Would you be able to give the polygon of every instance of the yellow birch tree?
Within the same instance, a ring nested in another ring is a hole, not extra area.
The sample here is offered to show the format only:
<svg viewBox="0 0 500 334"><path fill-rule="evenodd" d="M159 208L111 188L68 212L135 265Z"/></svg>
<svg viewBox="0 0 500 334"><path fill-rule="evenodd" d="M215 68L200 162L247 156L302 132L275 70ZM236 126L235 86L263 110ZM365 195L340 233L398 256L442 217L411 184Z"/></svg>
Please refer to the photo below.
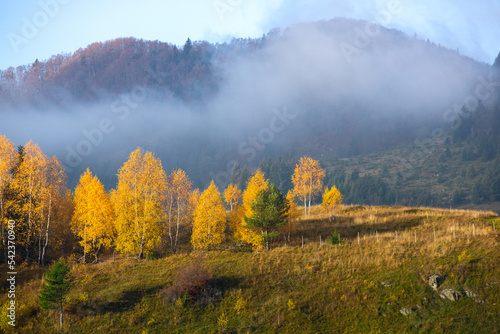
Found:
<svg viewBox="0 0 500 334"><path fill-rule="evenodd" d="M325 172L320 166L319 162L308 157L301 157L296 167L292 176L292 182L294 186L293 193L303 200L304 205L305 215L310 214L311 201L313 197L320 193L323 187L323 180L325 176Z"/></svg>
<svg viewBox="0 0 500 334"><path fill-rule="evenodd" d="M4 252L5 262L7 262L7 236L5 232L5 228L6 220L5 216L6 204L6 192L7 188L12 181L12 171L18 161L18 155L14 145L6 136L0 134L0 220L2 235L2 243Z"/></svg>
<svg viewBox="0 0 500 334"><path fill-rule="evenodd" d="M191 239L194 249L209 249L224 243L226 223L225 210L223 204L221 195L213 180L212 180L208 188L202 193L200 197L194 213L193 229Z"/></svg>
<svg viewBox="0 0 500 334"><path fill-rule="evenodd" d="M239 203L242 197L242 192L236 185L232 184L230 184L226 189L224 192L224 198L226 203L228 203L230 207L231 212L235 206Z"/></svg>
<svg viewBox="0 0 500 334"><path fill-rule="evenodd" d="M12 187L18 199L15 210L21 219L16 223L20 230L19 235L19 244L24 245L27 263L30 264L30 249L33 245L33 241L36 242L42 221L43 213L43 194L46 183L46 175L45 170L48 160L39 147L30 140L24 147L23 153L20 158L22 160L16 170Z"/></svg>
<svg viewBox="0 0 500 334"><path fill-rule="evenodd" d="M139 258L143 257L144 253L152 250L160 242L162 234L161 222L164 217L163 205L167 185L166 180L166 175L162 167L161 161L150 152L144 153L139 147L131 153L129 158L119 170L117 189L111 193L116 215L115 225L117 232L116 248L119 252L137 253Z"/></svg>
<svg viewBox="0 0 500 334"><path fill-rule="evenodd" d="M51 230L51 223L53 219L65 219L62 217L56 214L62 211L55 210L57 207L64 204L68 190L67 185L67 179L63 168L59 160L54 155L47 163L45 170L44 186L43 186L41 199L42 203L42 216L43 220L40 225L39 238L39 251L38 262L43 266L45 265L44 260L47 247L49 244L49 238Z"/></svg>
<svg viewBox="0 0 500 334"><path fill-rule="evenodd" d="M88 168L81 177L75 191L75 209L72 222L72 226L74 231L81 239L80 243L83 247L84 252L83 257L83 263L85 263L87 253L92 253L95 259L94 262L98 262L98 255L101 247L111 247L115 233L114 224L113 225L114 214L109 194L105 190L103 185L96 176L94 176Z"/></svg>
<svg viewBox="0 0 500 334"><path fill-rule="evenodd" d="M249 180L245 191L243 194L243 207L244 211L242 219L237 231L236 239L246 243L248 243L260 248L263 246L263 240L262 236L255 230L247 228L247 224L244 219L245 215L248 219L249 218L253 217L253 211L251 207L252 204L255 200L259 192L267 188L269 184L268 180L266 180L263 172L259 168Z"/></svg>
<svg viewBox="0 0 500 334"><path fill-rule="evenodd" d="M191 190L192 184L187 175L182 169L174 170L169 176L168 179L166 197L166 207L168 227L168 233L170 240L171 250L174 255L176 253L178 241L180 226L183 221L185 225L189 219Z"/></svg>
<svg viewBox="0 0 500 334"><path fill-rule="evenodd" d="M323 195L322 208L328 213L332 212L331 213L330 220L333 221L335 220L334 214L334 210L337 206L341 204L343 199L343 196L338 189L334 186L329 190L327 187Z"/></svg>
<svg viewBox="0 0 500 334"><path fill-rule="evenodd" d="M296 223L300 217L300 213L297 205L294 201L296 197L292 190L289 190L286 196L286 198L289 204L289 208L287 212L287 223L281 226L278 230L281 233L287 236L289 242L291 233L295 232L296 228Z"/></svg>

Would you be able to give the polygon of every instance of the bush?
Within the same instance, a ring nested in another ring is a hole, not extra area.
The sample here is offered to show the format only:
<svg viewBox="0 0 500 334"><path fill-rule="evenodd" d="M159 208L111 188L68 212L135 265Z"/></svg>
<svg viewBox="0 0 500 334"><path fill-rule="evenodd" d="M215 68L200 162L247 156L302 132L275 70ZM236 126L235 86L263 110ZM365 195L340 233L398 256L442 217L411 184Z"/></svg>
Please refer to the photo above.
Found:
<svg viewBox="0 0 500 334"><path fill-rule="evenodd" d="M336 244L343 244L345 241L340 235L337 231L334 231L328 238L328 242L331 244L335 245Z"/></svg>
<svg viewBox="0 0 500 334"><path fill-rule="evenodd" d="M202 304L212 304L217 300L221 293L213 284L214 279L207 269L202 264L203 256L198 256L186 267L179 268L175 276L173 285L165 289L163 293L164 293L168 301L174 302L182 297L183 303L190 301Z"/></svg>
<svg viewBox="0 0 500 334"><path fill-rule="evenodd" d="M160 253L156 251L153 251L147 254L147 260L156 260L161 258L161 254Z"/></svg>

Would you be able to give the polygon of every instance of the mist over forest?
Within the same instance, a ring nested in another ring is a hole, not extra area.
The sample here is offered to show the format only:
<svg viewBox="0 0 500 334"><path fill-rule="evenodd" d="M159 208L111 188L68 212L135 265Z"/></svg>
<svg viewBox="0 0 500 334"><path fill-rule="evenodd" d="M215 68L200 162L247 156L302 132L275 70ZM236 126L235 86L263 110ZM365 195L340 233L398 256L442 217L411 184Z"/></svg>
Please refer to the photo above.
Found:
<svg viewBox="0 0 500 334"><path fill-rule="evenodd" d="M22 67L5 69L0 74L0 130L18 146L33 139L49 155L56 155L67 169L71 188L75 186L81 173L89 166L109 189L116 184L116 173L133 149L139 146L154 153L161 159L165 170L184 168L197 187L203 188L213 179L223 180L230 173L235 162L255 169L261 160L290 152L295 156L308 155L321 160L330 160L389 149L431 136L435 129L450 129L457 118L465 97L473 94L479 83L490 80L490 65L462 56L459 52L364 21L337 18L332 20L298 24L282 31L274 30L259 39L236 39L229 43L217 44L189 40L183 47L157 41L148 41L126 38L91 45L72 54L60 55ZM480 102L490 109L495 101L491 98Z"/></svg>

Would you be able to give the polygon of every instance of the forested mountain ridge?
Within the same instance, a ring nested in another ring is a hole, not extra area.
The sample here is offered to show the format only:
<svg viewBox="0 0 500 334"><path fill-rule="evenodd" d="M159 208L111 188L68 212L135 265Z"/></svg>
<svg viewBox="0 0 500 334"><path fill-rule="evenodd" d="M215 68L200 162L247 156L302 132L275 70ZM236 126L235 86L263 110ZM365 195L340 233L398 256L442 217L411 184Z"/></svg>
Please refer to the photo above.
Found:
<svg viewBox="0 0 500 334"><path fill-rule="evenodd" d="M391 149L431 137L435 129L450 130L462 113L460 108L482 83L492 84L491 67L428 41L364 21L338 18L328 21L298 24L284 30L275 30L259 39L240 39L221 44L188 41L181 47L164 42L122 38L102 43L95 43L68 55L57 55L48 60L5 70L0 73L0 111L2 118L0 129L19 145L33 138L50 154L56 154L68 170L70 185L75 185L78 177L89 165L108 188L117 182L115 172L131 150L139 146L157 153L166 169L184 168L199 188L216 179L222 187L232 176L235 162L252 170L262 161L289 153L293 156L309 155L327 164L338 159ZM112 121L113 130L103 135L89 151L80 154L79 148L103 119ZM477 104L487 113L495 108L494 95ZM293 159L287 157L285 170L290 170ZM491 123L478 121L475 128ZM241 183L246 178L235 175ZM141 99L130 101L135 94ZM463 136L463 144L471 139ZM474 137L482 132L475 130Z"/></svg>
<svg viewBox="0 0 500 334"><path fill-rule="evenodd" d="M269 45L268 39L282 42L308 30L316 29L329 36L340 37L343 41L339 48L347 58L353 58L365 47L381 53L393 47L406 48L411 45L432 57L446 57L448 61L460 59L462 69L481 66L472 59L459 55L458 51L453 51L415 37L411 38L396 30L391 30L363 21L337 18L329 21L299 24L291 27L282 32L276 29L259 39L233 39L230 43L214 44L203 41L192 42L189 38L183 47L164 42L150 41L129 37L94 43L71 54L58 54L44 61L36 59L32 64L4 69L0 73L0 97L2 102L18 103L28 100L34 102L64 103L68 98L75 101L89 101L102 97L107 93L118 94L128 92L136 85L143 85L150 88L166 91L186 101L201 100L213 97L222 79L224 72L221 66L238 56L252 56L261 49ZM372 26L381 31L372 37L367 35ZM367 45L361 44L356 39L368 38ZM365 26L366 33L357 28ZM317 45L317 51L321 52L321 45ZM374 43L370 39L377 39Z"/></svg>
<svg viewBox="0 0 500 334"><path fill-rule="evenodd" d="M239 48L249 52L261 44L262 40L235 40L229 44L216 45L203 41L192 43L190 38L182 48L168 43L157 41L147 41L130 37L103 42L96 42L71 54L62 54L56 55L45 61L36 60L33 64L9 68L1 72L0 80L2 88L0 92L3 101L16 104L26 100L36 103L48 103L61 104L75 102L87 102L101 98L108 94L120 94L128 92L135 86L139 85L164 92L166 96L173 95L185 101L203 100L213 95L217 88L220 74L213 64L223 59L230 53L237 53Z"/></svg>

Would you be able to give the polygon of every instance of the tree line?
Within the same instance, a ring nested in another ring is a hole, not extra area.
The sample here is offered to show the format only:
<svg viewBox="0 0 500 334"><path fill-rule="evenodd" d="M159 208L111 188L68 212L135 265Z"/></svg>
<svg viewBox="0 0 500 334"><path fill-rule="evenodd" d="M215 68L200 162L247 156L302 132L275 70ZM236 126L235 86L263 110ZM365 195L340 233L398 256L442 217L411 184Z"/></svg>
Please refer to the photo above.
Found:
<svg viewBox="0 0 500 334"><path fill-rule="evenodd" d="M57 158L45 156L39 146L31 141L16 149L6 136L0 135L0 208L4 257L7 262L6 241L6 227L9 220L16 220L16 244L27 263L34 262L44 266L49 249L52 258L68 255L78 250L83 256L79 259L84 263L91 259L96 263L104 249L135 255L139 259L157 252L177 253L183 241L188 240L194 249L214 249L222 246L226 243L243 244L256 248L269 247L269 242L281 233L290 236L300 215L296 201L303 204L303 215L310 215L311 202L324 190L325 172L317 161L305 156L297 162L291 180L293 187L284 195L279 188L268 180L260 169L251 174L244 189L233 183L221 192L213 180L205 190L194 189L188 175L181 169L174 170L168 175L164 170L161 162L153 153L136 148L118 171L118 182L114 189L107 191L99 179L88 169L82 174L73 192L67 188L65 171ZM335 186L323 192L323 207L333 216L335 206L342 202L342 195Z"/></svg>

